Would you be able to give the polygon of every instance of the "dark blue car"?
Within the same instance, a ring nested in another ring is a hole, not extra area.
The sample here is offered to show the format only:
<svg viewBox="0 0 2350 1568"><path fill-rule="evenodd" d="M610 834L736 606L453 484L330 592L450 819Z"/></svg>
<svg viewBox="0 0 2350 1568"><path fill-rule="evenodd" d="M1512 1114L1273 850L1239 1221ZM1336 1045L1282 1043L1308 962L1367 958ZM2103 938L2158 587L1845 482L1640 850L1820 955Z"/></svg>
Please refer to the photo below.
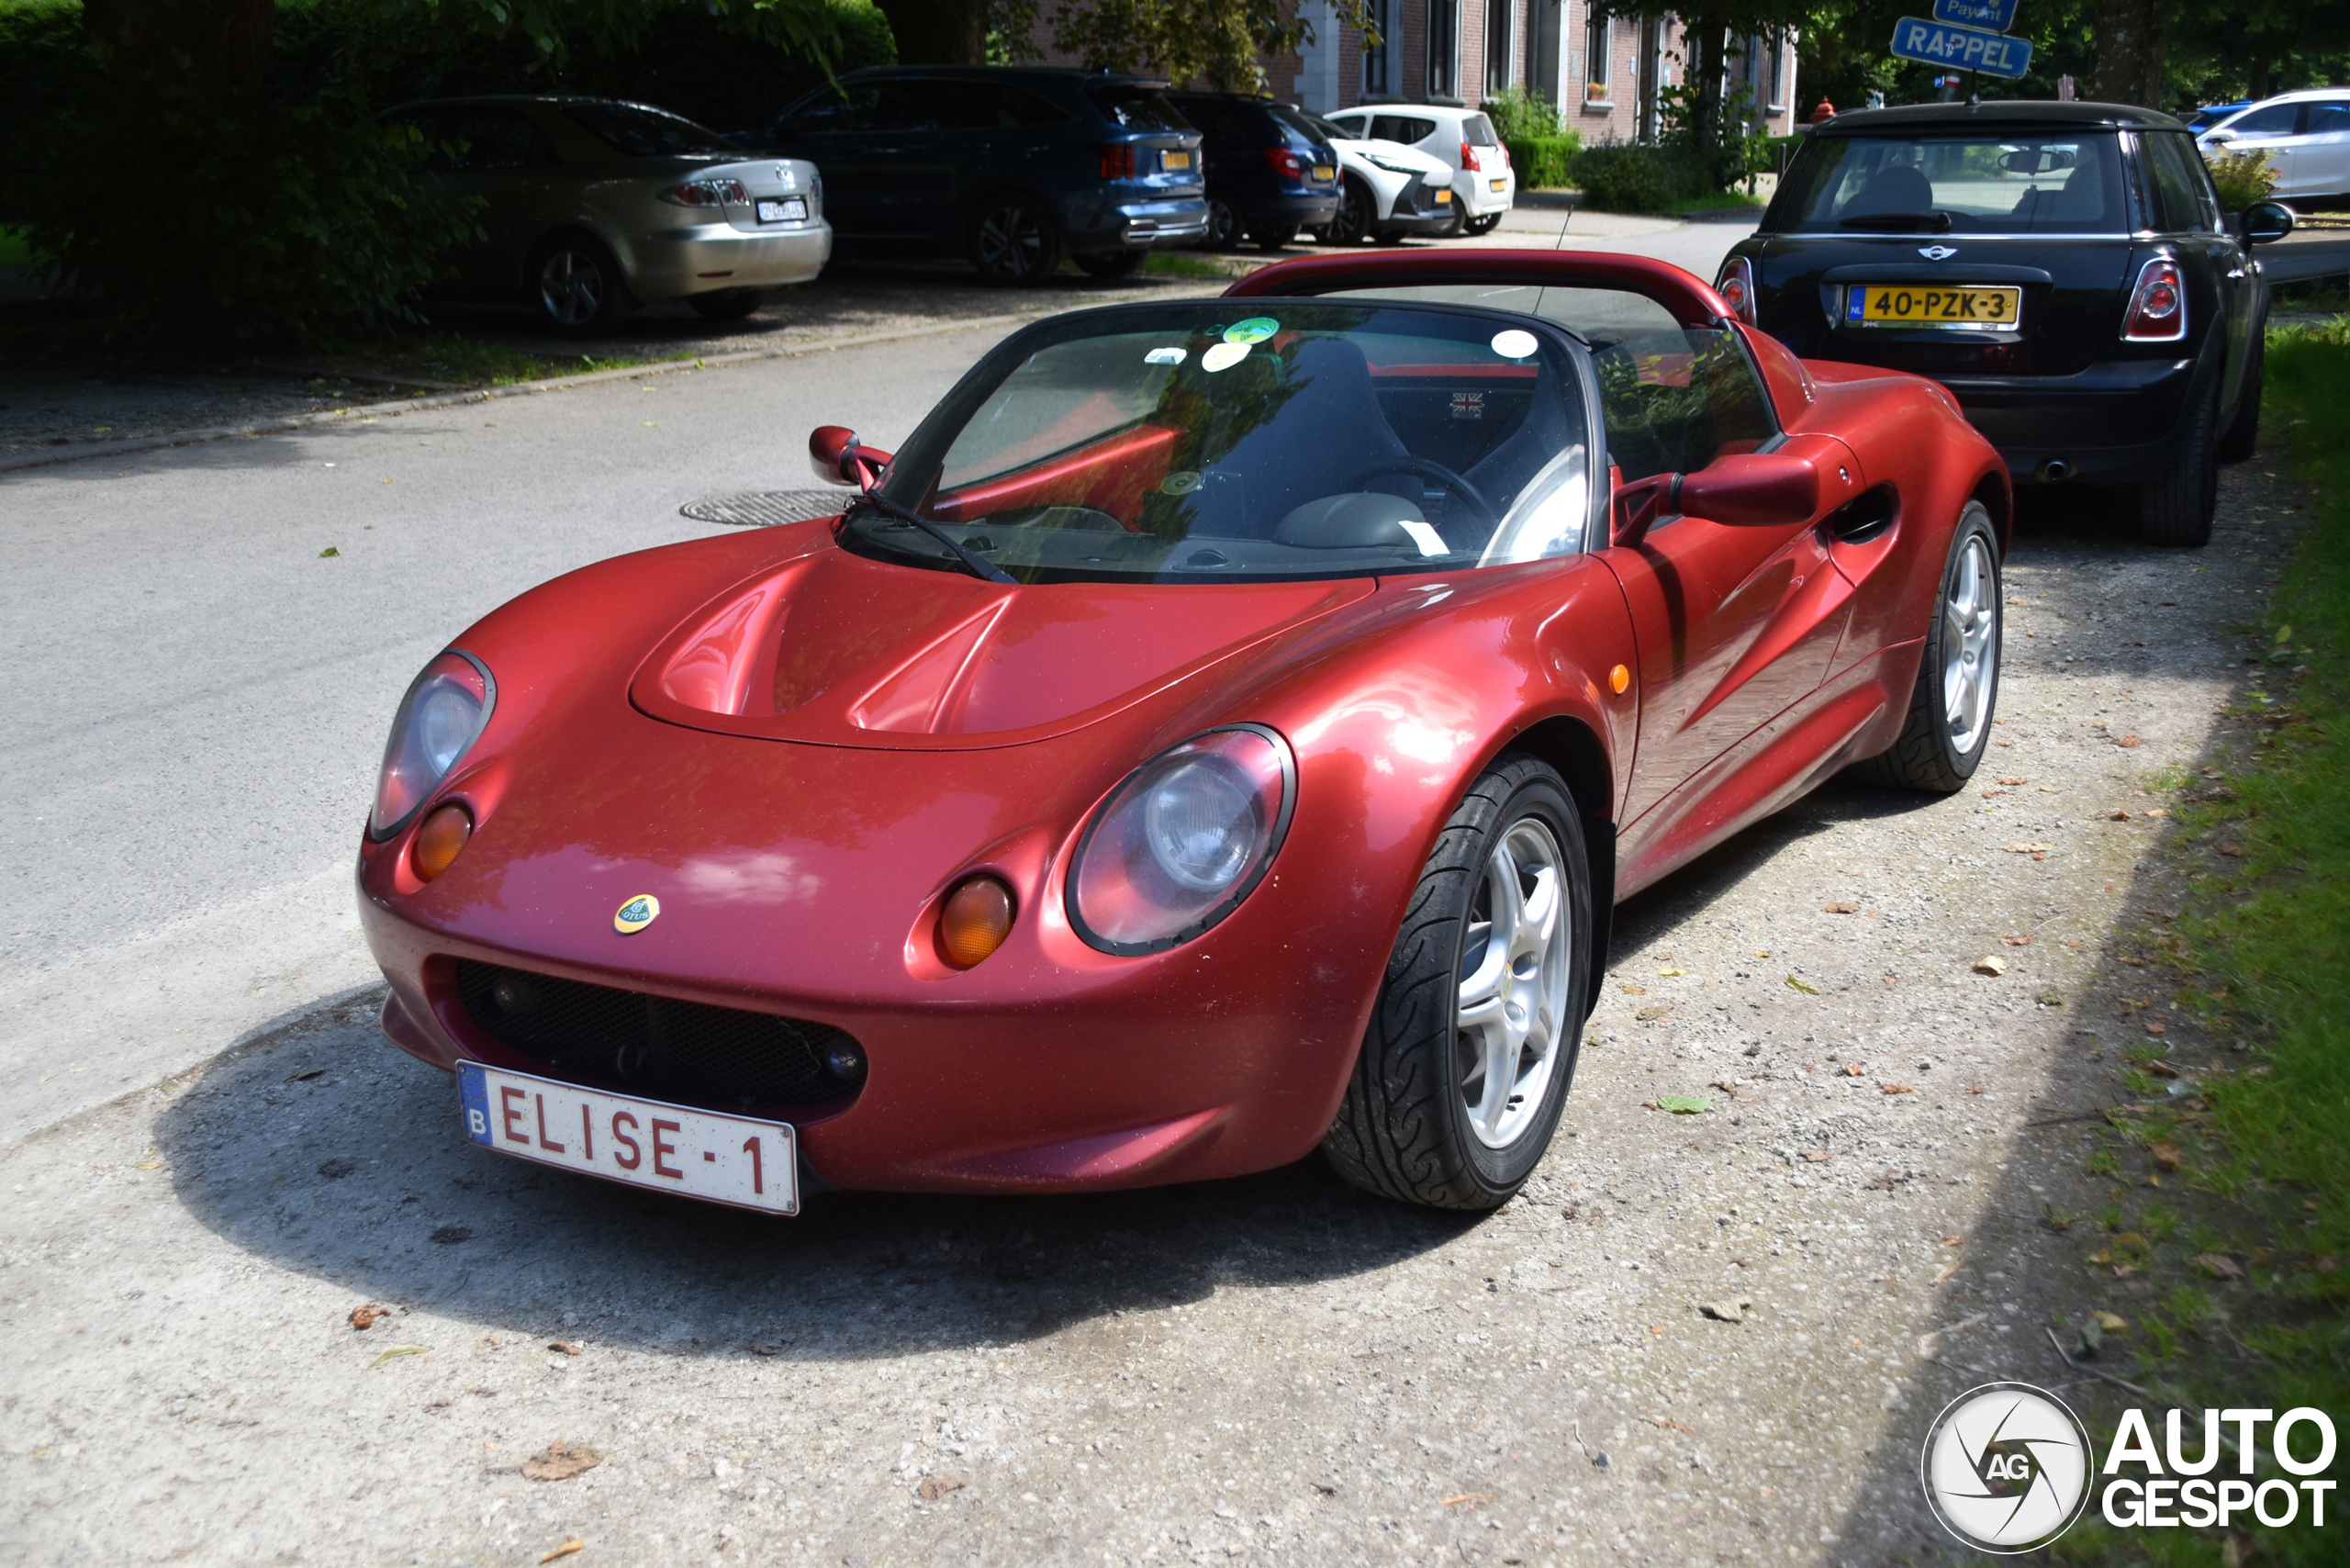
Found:
<svg viewBox="0 0 2350 1568"><path fill-rule="evenodd" d="M1207 242L1216 250L1237 247L1242 234L1267 250L1280 250L1303 228L1322 228L1337 216L1341 192L1337 154L1326 137L1304 113L1270 99L1212 93L1174 93L1169 99L1202 134L1209 212Z"/></svg>
<svg viewBox="0 0 2350 1568"><path fill-rule="evenodd" d="M1040 284L1067 254L1094 277L1117 277L1134 271L1151 250L1195 243L1208 226L1198 134L1164 96L1165 82L1058 68L883 67L853 73L796 102L764 129L737 137L752 146L810 161L820 170L838 255L907 258L967 255L988 281L1007 285Z"/></svg>

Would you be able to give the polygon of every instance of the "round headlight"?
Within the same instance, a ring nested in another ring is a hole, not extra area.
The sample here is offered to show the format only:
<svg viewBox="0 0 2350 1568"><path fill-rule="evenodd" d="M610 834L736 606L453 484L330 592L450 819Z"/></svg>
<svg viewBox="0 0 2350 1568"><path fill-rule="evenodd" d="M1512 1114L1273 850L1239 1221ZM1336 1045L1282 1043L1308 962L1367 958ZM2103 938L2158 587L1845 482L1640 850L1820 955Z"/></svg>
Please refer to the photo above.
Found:
<svg viewBox="0 0 2350 1568"><path fill-rule="evenodd" d="M445 778L486 726L496 691L487 666L468 655L453 650L436 656L410 687L395 715L368 828L378 842L395 835Z"/></svg>
<svg viewBox="0 0 2350 1568"><path fill-rule="evenodd" d="M1284 740L1270 729L1247 724L1207 732L1167 751L1128 778L1098 812L1080 841L1069 882L1068 905L1073 926L1091 946L1125 955L1155 951L1194 938L1217 924L1245 899L1270 866L1294 808L1295 763Z"/></svg>

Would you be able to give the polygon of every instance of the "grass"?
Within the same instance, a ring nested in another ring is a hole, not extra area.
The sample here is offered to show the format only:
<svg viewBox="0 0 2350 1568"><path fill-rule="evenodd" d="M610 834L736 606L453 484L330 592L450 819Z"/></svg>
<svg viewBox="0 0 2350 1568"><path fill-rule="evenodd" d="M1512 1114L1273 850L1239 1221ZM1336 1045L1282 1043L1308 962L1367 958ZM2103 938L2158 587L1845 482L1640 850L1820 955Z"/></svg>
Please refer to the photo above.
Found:
<svg viewBox="0 0 2350 1568"><path fill-rule="evenodd" d="M0 268L25 268L35 264L35 260L20 229L10 227L0 227Z"/></svg>
<svg viewBox="0 0 2350 1568"><path fill-rule="evenodd" d="M430 329L377 342L322 345L301 355L307 361L379 376L492 386L694 357L690 354L601 357L589 353L535 352L496 336L443 329Z"/></svg>
<svg viewBox="0 0 2350 1568"><path fill-rule="evenodd" d="M1761 197L1732 191L1711 195L1691 202L1674 205L1673 215L1740 209L1759 210L1768 204Z"/></svg>
<svg viewBox="0 0 2350 1568"><path fill-rule="evenodd" d="M1232 274L1229 268L1207 258L1179 252L1154 252L1147 260L1143 271L1147 275L1188 277L1208 279L1228 279Z"/></svg>

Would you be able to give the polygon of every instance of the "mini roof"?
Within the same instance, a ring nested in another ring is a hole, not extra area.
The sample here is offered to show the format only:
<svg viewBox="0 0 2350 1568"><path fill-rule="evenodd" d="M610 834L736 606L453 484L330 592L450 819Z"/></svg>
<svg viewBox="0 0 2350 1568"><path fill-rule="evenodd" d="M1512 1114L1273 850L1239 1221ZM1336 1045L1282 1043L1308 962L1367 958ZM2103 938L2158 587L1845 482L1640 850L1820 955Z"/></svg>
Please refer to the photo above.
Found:
<svg viewBox="0 0 2350 1568"><path fill-rule="evenodd" d="M2045 100L2009 100L1975 104L1920 104L1849 112L1812 127L1812 134L1829 136L1881 134L1889 132L2004 128L2025 126L2185 129L2184 123L2168 114L2132 106L2088 102Z"/></svg>

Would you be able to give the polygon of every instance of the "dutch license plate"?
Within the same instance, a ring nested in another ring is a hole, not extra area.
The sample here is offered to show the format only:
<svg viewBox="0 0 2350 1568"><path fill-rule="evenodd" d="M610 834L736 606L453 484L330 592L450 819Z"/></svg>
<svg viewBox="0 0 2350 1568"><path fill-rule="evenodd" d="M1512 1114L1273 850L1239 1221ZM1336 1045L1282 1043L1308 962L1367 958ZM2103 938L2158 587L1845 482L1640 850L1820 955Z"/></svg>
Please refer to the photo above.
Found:
<svg viewBox="0 0 2350 1568"><path fill-rule="evenodd" d="M763 223L804 220L809 214L804 197L789 197L778 199L763 198L755 202L757 220Z"/></svg>
<svg viewBox="0 0 2350 1568"><path fill-rule="evenodd" d="M1452 202L1453 192L1448 187L1439 187L1434 193L1435 202L1440 206L1449 205Z"/></svg>
<svg viewBox="0 0 2350 1568"><path fill-rule="evenodd" d="M1188 171L1192 165L1192 153L1187 151L1171 150L1161 152L1161 168L1166 171Z"/></svg>
<svg viewBox="0 0 2350 1568"><path fill-rule="evenodd" d="M2010 286L1951 286L1915 285L1876 285L1852 287L1847 299L1846 320L1858 325L1893 324L1941 326L2014 326L2019 320L2021 288Z"/></svg>
<svg viewBox="0 0 2350 1568"><path fill-rule="evenodd" d="M1506 186L1506 180L1502 178L1494 178L1489 181L1489 191L1497 194L1503 192Z"/></svg>
<svg viewBox="0 0 2350 1568"><path fill-rule="evenodd" d="M1326 183L1336 179L1337 171L1336 165L1316 163L1312 170L1313 177L1315 181Z"/></svg>
<svg viewBox="0 0 2350 1568"><path fill-rule="evenodd" d="M465 1060L458 1065L464 1128L471 1141L506 1154L637 1186L789 1216L798 1212L796 1130L789 1124L755 1120L594 1090Z"/></svg>

